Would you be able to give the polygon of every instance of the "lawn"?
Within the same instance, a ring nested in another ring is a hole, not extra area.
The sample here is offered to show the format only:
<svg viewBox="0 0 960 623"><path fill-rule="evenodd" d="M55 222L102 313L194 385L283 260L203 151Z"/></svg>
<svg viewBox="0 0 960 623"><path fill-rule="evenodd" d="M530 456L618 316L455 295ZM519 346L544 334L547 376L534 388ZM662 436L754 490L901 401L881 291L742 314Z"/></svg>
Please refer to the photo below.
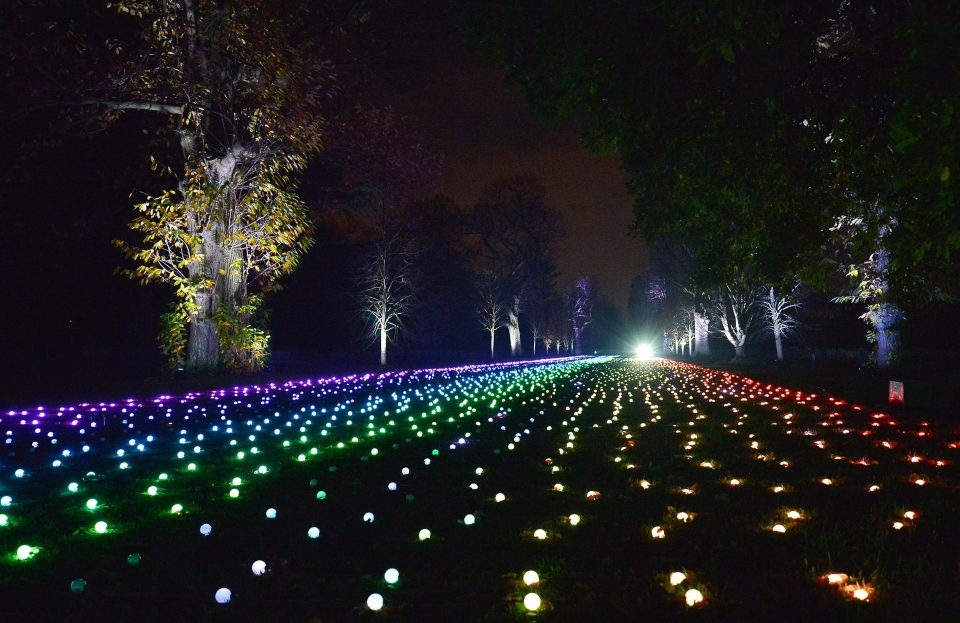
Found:
<svg viewBox="0 0 960 623"><path fill-rule="evenodd" d="M237 621L794 621L943 621L960 606L960 540L955 461L960 437L952 426L898 420L833 396L811 395L684 363L606 357L349 376L237 388L182 397L6 412L0 418L5 441L0 477L0 618L30 614L37 620Z"/></svg>

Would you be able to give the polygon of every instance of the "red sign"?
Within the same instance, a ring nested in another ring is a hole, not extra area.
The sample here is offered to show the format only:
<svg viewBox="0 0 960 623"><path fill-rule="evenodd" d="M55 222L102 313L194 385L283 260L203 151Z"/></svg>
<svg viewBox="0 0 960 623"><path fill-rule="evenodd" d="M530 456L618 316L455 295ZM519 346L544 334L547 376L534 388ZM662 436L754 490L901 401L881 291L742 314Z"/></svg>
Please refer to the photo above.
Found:
<svg viewBox="0 0 960 623"><path fill-rule="evenodd" d="M889 383L889 393L888 400L892 403L904 403L904 386L903 382L895 381L890 380Z"/></svg>

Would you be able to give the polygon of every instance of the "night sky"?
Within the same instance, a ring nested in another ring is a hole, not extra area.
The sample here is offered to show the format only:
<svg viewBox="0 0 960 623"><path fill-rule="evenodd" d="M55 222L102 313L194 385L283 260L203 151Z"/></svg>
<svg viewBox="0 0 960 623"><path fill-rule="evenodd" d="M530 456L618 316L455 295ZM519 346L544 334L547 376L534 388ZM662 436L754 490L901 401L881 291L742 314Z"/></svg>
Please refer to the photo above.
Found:
<svg viewBox="0 0 960 623"><path fill-rule="evenodd" d="M581 130L573 123L560 124L535 117L524 99L504 83L503 75L469 45L449 7L441 3L413 2L405 4L404 14L390 18L390 28L376 28L380 53L374 63L375 78L382 86L384 99L405 115L430 148L444 156L444 169L438 190L466 209L474 204L485 185L519 173L536 175L546 186L548 205L561 214L568 232L558 247L558 287L563 288L578 274L587 273L596 276L600 292L625 312L631 279L644 267L644 242L626 234L633 217L632 202L625 188L626 179L615 154L603 155L588 150L581 144Z"/></svg>

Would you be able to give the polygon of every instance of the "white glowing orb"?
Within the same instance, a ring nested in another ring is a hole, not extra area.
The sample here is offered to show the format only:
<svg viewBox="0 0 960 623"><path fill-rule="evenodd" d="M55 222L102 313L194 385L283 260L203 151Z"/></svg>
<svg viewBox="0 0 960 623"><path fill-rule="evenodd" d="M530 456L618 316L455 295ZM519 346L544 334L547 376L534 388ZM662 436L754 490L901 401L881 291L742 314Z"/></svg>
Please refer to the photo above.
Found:
<svg viewBox="0 0 960 623"><path fill-rule="evenodd" d="M533 570L528 570L524 572L522 577L524 584L528 586L531 586L539 583L540 579L538 573Z"/></svg>
<svg viewBox="0 0 960 623"><path fill-rule="evenodd" d="M388 485L388 490L391 491L396 491L398 487L397 483L395 482L390 482Z"/></svg>
<svg viewBox="0 0 960 623"><path fill-rule="evenodd" d="M368 608L373 611L378 611L382 608L384 604L384 600L382 596L378 593L372 593L367 599L366 603Z"/></svg>
<svg viewBox="0 0 960 623"><path fill-rule="evenodd" d="M468 526L474 525L476 521L475 515L471 514L466 514L463 519L463 523Z"/></svg>
<svg viewBox="0 0 960 623"><path fill-rule="evenodd" d="M541 529L536 529L533 534L534 538L538 539L539 540L544 540L547 538L547 534L545 530Z"/></svg>
<svg viewBox="0 0 960 623"><path fill-rule="evenodd" d="M777 524L772 527L772 531L779 533L785 533L786 531L786 527L781 524Z"/></svg>
<svg viewBox="0 0 960 623"><path fill-rule="evenodd" d="M693 606L703 601L704 597L700 591L696 589L688 589L685 594L685 601L688 606Z"/></svg>
<svg viewBox="0 0 960 623"><path fill-rule="evenodd" d="M178 514L183 511L183 506L178 503L173 505L172 504L171 511L169 511L173 514Z"/></svg>
<svg viewBox="0 0 960 623"><path fill-rule="evenodd" d="M651 529L651 536L656 539L661 539L665 538L665 532L661 526L656 526Z"/></svg>
<svg viewBox="0 0 960 623"><path fill-rule="evenodd" d="M864 601L868 600L870 595L869 591L863 588L859 588L853 591L853 597L858 600Z"/></svg>
<svg viewBox="0 0 960 623"><path fill-rule="evenodd" d="M101 534L106 533L108 527L106 521L99 521L95 523L94 529L96 533Z"/></svg>
<svg viewBox="0 0 960 623"><path fill-rule="evenodd" d="M399 578L399 571L395 568L390 568L385 571L384 576L384 580L389 584L394 584L398 582Z"/></svg>
<svg viewBox="0 0 960 623"><path fill-rule="evenodd" d="M277 510L274 508L268 508L265 513L266 518L271 519L276 519L277 515Z"/></svg>
<svg viewBox="0 0 960 623"><path fill-rule="evenodd" d="M371 512L366 512L363 516L363 521L366 523L373 523L375 519L374 514Z"/></svg>
<svg viewBox="0 0 960 623"><path fill-rule="evenodd" d="M787 513L787 517L790 519L797 520L801 518L801 516L800 512L795 510L792 510Z"/></svg>
<svg viewBox="0 0 960 623"><path fill-rule="evenodd" d="M215 599L217 603L221 604L225 604L230 602L232 595L231 589L224 587L217 590L215 594Z"/></svg>
<svg viewBox="0 0 960 623"><path fill-rule="evenodd" d="M431 538L431 530L424 528L419 531L418 535L418 539L422 542Z"/></svg>
<svg viewBox="0 0 960 623"><path fill-rule="evenodd" d="M651 345L647 344L639 344L635 349L635 358L639 360L648 360L653 358L653 349Z"/></svg>
<svg viewBox="0 0 960 623"><path fill-rule="evenodd" d="M29 545L22 545L17 548L16 553L16 557L20 560L26 560L31 557L34 553L34 548Z"/></svg>
<svg viewBox="0 0 960 623"><path fill-rule="evenodd" d="M86 501L85 505L88 510L95 510L99 502L95 499L91 498ZM0 501L0 505L7 506L9 504L3 504L1 499Z"/></svg>
<svg viewBox="0 0 960 623"><path fill-rule="evenodd" d="M201 525L200 529L200 533L204 536L208 536L212 533L212 528L211 524L207 523L205 523Z"/></svg>
<svg viewBox="0 0 960 623"><path fill-rule="evenodd" d="M252 564L251 569L252 573L257 576L263 575L266 571L266 563L261 560L257 560Z"/></svg>
<svg viewBox="0 0 960 623"><path fill-rule="evenodd" d="M535 611L539 609L541 605L541 598L535 593L529 593L523 598L523 603L527 610L531 611Z"/></svg>
<svg viewBox="0 0 960 623"><path fill-rule="evenodd" d="M672 586L676 586L680 584L686 580L686 575L682 572L676 571L671 573L669 577L669 581Z"/></svg>
<svg viewBox="0 0 960 623"><path fill-rule="evenodd" d="M309 528L307 533L309 538L314 539L315 539L319 538L320 534L320 532L319 528L318 528L314 526L314 527Z"/></svg>
<svg viewBox="0 0 960 623"><path fill-rule="evenodd" d="M495 502L499 503L504 501L506 500L506 496L502 493L497 493L495 496Z"/></svg>
<svg viewBox="0 0 960 623"><path fill-rule="evenodd" d="M573 526L577 526L581 521L581 517L577 514L571 514L568 519L569 519L569 523Z"/></svg>

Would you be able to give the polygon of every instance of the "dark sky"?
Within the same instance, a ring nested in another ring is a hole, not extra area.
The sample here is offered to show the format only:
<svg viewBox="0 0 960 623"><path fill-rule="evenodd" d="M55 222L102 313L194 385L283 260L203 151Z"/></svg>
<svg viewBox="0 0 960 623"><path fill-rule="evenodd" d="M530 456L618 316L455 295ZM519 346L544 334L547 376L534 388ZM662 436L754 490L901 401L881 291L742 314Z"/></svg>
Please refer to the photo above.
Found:
<svg viewBox="0 0 960 623"><path fill-rule="evenodd" d="M579 130L569 124L565 126L535 118L521 95L505 87L502 74L467 43L446 3L410 2L404 12L377 29L383 39L377 43L382 55L375 63L378 78L385 86L384 98L408 118L430 148L444 155L445 164L439 190L464 207L472 206L485 186L499 179L518 174L538 175L547 189L549 205L562 215L568 232L558 249L559 284L562 288L579 273L595 274L601 293L609 296L621 310L625 310L631 278L640 271L644 256L642 241L627 236L627 228L632 219L632 204L617 157L599 155L582 147Z"/></svg>

